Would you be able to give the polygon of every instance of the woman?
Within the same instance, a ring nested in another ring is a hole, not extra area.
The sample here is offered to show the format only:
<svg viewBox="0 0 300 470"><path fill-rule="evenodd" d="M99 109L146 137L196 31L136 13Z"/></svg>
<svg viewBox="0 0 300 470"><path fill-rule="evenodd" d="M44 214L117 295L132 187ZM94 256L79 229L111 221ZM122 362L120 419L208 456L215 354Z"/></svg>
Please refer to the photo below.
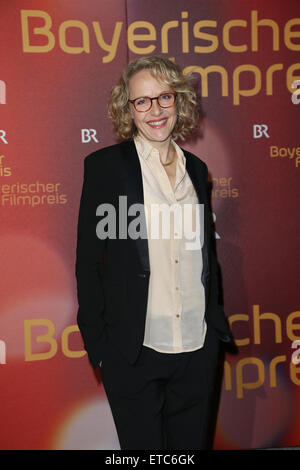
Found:
<svg viewBox="0 0 300 470"><path fill-rule="evenodd" d="M119 82L112 90L109 103L109 111L116 133L124 142L95 152L85 159L85 173L79 213L76 270L78 293L78 323L91 364L96 367L100 364L103 383L115 422L121 449L205 449L207 444L207 435L220 341L233 341L222 308L218 302L217 262L213 251L209 207L206 193L207 167L199 158L181 148L175 143L174 138L187 135L197 127L198 106L194 90L178 66L164 58L153 56L135 60L126 67Z"/></svg>

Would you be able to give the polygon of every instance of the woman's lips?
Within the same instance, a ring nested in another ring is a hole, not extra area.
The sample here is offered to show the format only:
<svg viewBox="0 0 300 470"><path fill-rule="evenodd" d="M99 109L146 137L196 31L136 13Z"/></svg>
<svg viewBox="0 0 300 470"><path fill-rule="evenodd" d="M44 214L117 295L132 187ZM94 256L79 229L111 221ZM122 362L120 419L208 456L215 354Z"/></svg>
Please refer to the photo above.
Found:
<svg viewBox="0 0 300 470"><path fill-rule="evenodd" d="M159 129L165 126L167 122L167 118L162 118L164 119L154 120L148 121L148 126L149 124L151 128Z"/></svg>

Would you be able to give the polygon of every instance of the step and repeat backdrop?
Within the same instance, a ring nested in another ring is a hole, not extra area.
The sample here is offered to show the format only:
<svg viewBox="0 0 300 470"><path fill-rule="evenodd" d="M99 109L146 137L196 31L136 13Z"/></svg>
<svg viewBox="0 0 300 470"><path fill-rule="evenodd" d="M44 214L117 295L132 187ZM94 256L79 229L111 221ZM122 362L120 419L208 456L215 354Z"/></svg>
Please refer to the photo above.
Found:
<svg viewBox="0 0 300 470"><path fill-rule="evenodd" d="M164 0L43 0L0 0L0 277L0 449L119 449L119 443L99 371L94 372L89 364L76 323L77 307L75 264L77 218L82 186L84 157L93 151L116 142L107 113L107 101L110 90L126 64L136 57L155 54L170 58L182 66L185 72L193 71L204 116L201 135L192 141L179 141L180 145L202 158L209 168L218 255L222 278L224 306L235 337L237 352L226 352L214 444L214 449L246 449L300 445L300 332L299 253L300 95L300 4L298 0Z"/></svg>

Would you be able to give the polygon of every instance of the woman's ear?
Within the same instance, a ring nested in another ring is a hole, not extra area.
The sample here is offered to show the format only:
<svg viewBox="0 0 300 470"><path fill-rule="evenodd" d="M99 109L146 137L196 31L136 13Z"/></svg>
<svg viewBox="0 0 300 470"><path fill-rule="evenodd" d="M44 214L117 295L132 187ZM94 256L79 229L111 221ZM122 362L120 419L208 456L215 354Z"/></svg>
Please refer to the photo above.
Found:
<svg viewBox="0 0 300 470"><path fill-rule="evenodd" d="M134 114L133 107L129 102L128 105L128 112L133 120L134 120Z"/></svg>

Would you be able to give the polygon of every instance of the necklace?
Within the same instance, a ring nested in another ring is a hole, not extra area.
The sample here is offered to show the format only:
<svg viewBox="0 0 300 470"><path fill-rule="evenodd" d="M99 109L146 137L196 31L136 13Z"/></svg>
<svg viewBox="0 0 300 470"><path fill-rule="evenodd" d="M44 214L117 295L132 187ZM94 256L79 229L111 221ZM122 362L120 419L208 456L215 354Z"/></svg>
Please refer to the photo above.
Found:
<svg viewBox="0 0 300 470"><path fill-rule="evenodd" d="M173 163L173 162L175 158L176 152L173 152L173 157L171 161L167 163L162 163L163 166L167 166Z"/></svg>

